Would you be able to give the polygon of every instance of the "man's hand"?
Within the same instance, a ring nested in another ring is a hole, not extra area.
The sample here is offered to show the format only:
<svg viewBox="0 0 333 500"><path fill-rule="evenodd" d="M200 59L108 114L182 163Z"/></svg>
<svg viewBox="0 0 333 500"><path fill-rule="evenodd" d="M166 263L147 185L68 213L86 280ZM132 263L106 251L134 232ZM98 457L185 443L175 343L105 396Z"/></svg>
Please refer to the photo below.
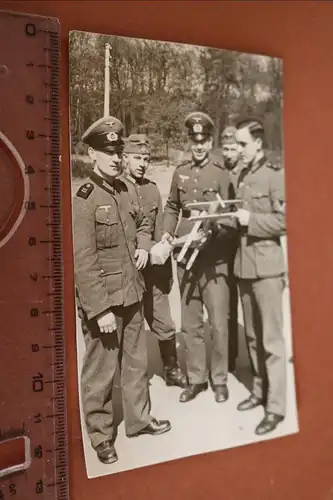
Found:
<svg viewBox="0 0 333 500"><path fill-rule="evenodd" d="M173 247L166 241L161 241L153 245L153 246L150 251L150 260L151 264L159 265L163 265L171 254Z"/></svg>
<svg viewBox="0 0 333 500"><path fill-rule="evenodd" d="M97 322L101 333L111 333L117 330L115 315L110 311L100 314L97 318Z"/></svg>
<svg viewBox="0 0 333 500"><path fill-rule="evenodd" d="M250 212L244 209L239 209L235 212L235 216L238 220L240 225L243 226L248 226L250 217Z"/></svg>
<svg viewBox="0 0 333 500"><path fill-rule="evenodd" d="M143 249L136 249L134 257L135 257L136 261L136 268L139 270L141 270L145 268L147 264L149 255L147 251Z"/></svg>
<svg viewBox="0 0 333 500"><path fill-rule="evenodd" d="M188 234L186 234L178 238L174 238L172 243L172 247L178 247L183 245L187 239L188 238Z"/></svg>
<svg viewBox="0 0 333 500"><path fill-rule="evenodd" d="M204 229L200 228L197 232L193 238L191 246L199 249L206 244L207 241L209 236L210 231L206 232L205 233Z"/></svg>
<svg viewBox="0 0 333 500"><path fill-rule="evenodd" d="M169 244L173 244L172 243L174 239L170 233L166 232L162 235L161 242L165 242L165 241L169 243Z"/></svg>

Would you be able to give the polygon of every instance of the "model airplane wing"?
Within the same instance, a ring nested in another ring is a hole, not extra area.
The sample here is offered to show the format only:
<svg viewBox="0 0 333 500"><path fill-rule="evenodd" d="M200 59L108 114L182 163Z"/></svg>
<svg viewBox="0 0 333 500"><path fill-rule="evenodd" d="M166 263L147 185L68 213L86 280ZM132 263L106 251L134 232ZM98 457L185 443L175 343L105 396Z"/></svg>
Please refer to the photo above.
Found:
<svg viewBox="0 0 333 500"><path fill-rule="evenodd" d="M211 202L207 202L201 201L203 202L193 202L186 204L186 208L188 209L199 210L205 210L209 208L212 204L212 203L216 203L215 201Z"/></svg>
<svg viewBox="0 0 333 500"><path fill-rule="evenodd" d="M191 216L188 220L197 222L198 221L213 220L217 220L225 218L235 217L236 212L223 212L225 213L215 214L206 214Z"/></svg>
<svg viewBox="0 0 333 500"><path fill-rule="evenodd" d="M214 204L216 204L215 200L207 202L204 201L200 202L193 202L186 204L186 208L188 209L199 210L206 210ZM229 204L238 204L242 203L242 200L236 199L234 200L222 200L224 205Z"/></svg>

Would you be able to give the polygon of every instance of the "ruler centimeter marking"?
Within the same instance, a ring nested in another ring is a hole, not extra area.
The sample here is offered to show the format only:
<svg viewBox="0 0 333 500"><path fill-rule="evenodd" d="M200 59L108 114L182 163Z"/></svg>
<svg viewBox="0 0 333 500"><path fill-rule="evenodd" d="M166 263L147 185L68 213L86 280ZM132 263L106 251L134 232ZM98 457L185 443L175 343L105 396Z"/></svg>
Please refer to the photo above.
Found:
<svg viewBox="0 0 333 500"><path fill-rule="evenodd" d="M0 315L2 319L0 377L5 386L0 392L0 441L19 436L29 437L31 449L31 465L23 471L0 478L0 500L16 499L21 500L45 499L68 500L68 465L66 403L64 324L63 311L63 273L60 160L60 106L59 85L60 39L58 22L54 19L0 11L0 64L8 68L8 75L0 80L0 130L14 145L23 160L29 185L29 198L25 203L24 218L8 242L0 248L0 271L5 283L0 292Z"/></svg>

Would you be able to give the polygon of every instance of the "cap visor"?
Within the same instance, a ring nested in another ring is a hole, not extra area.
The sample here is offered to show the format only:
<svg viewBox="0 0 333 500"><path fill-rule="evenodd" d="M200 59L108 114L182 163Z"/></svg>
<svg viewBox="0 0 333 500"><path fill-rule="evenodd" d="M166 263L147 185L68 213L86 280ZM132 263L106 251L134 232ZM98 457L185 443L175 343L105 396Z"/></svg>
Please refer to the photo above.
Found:
<svg viewBox="0 0 333 500"><path fill-rule="evenodd" d="M122 153L123 151L123 146L108 146L104 147L95 147L94 149L101 152L108 153Z"/></svg>
<svg viewBox="0 0 333 500"><path fill-rule="evenodd" d="M190 134L190 138L194 141L198 142L208 138L208 135L202 134Z"/></svg>

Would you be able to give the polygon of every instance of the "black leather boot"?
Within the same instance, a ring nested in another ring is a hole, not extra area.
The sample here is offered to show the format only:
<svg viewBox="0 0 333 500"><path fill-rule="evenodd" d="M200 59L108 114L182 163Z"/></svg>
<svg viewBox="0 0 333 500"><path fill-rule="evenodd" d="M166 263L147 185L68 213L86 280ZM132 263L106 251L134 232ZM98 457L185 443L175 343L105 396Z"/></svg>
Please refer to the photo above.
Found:
<svg viewBox="0 0 333 500"><path fill-rule="evenodd" d="M263 404L263 401L255 396L256 395L251 394L249 397L242 401L238 404L237 409L239 411L247 411L255 408Z"/></svg>
<svg viewBox="0 0 333 500"><path fill-rule="evenodd" d="M264 435L275 430L279 423L283 421L284 420L284 416L275 414L275 413L270 412L266 412L265 416L263 419L256 428L255 433L255 434L260 435L258 436Z"/></svg>
<svg viewBox="0 0 333 500"><path fill-rule="evenodd" d="M110 464L115 462L119 459L118 458L115 448L111 440L107 440L98 445L95 449L99 461L105 464Z"/></svg>
<svg viewBox="0 0 333 500"><path fill-rule="evenodd" d="M200 393L207 390L208 388L208 384L206 381L205 383L199 384L190 384L180 395L179 401L182 402L187 402L192 400Z"/></svg>
<svg viewBox="0 0 333 500"><path fill-rule="evenodd" d="M152 419L148 425L136 433L132 435L128 436L129 437L138 437L138 436L146 434L151 435L159 435L169 431L171 429L171 425L169 420L158 420L154 418L152 418Z"/></svg>
<svg viewBox="0 0 333 500"><path fill-rule="evenodd" d="M227 385L216 385L214 388L215 398L216 402L220 403L225 402L227 401L229 397L229 393Z"/></svg>
<svg viewBox="0 0 333 500"><path fill-rule="evenodd" d="M164 369L165 382L167 386L177 386L183 388L187 386L186 377L182 373L180 369L177 357L176 342L176 338L171 339L162 341L159 341L159 346Z"/></svg>

